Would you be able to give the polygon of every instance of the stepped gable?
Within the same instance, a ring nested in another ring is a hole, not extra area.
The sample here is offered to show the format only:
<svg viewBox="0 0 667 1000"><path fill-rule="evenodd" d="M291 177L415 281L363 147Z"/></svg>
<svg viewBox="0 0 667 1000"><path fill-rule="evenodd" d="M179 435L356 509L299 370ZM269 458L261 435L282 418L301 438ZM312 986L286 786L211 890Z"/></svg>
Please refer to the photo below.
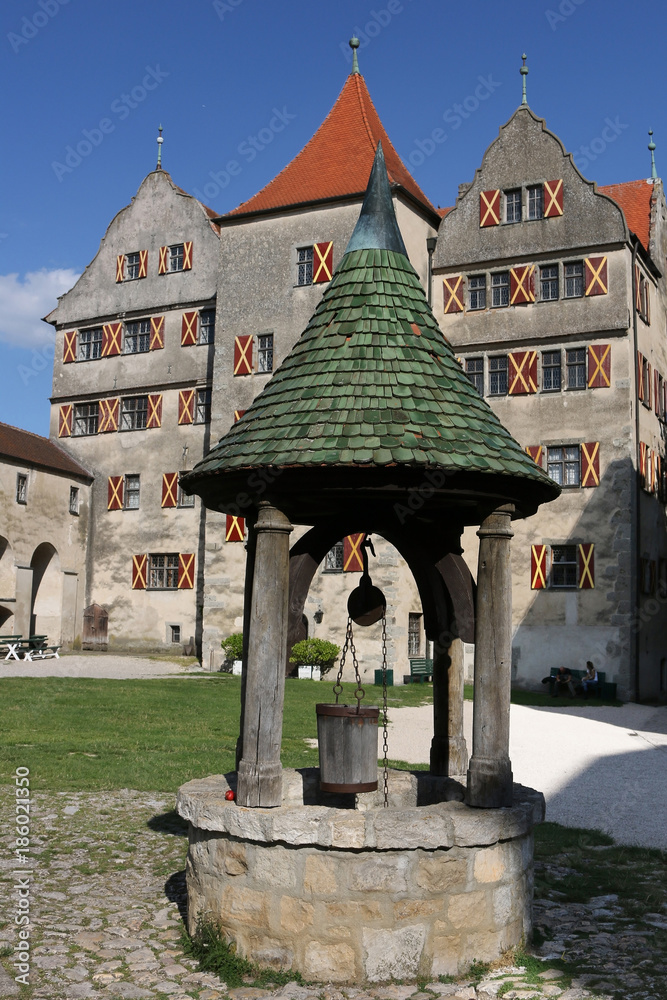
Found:
<svg viewBox="0 0 667 1000"><path fill-rule="evenodd" d="M436 210L407 170L393 146L373 104L364 79L359 73L352 73L347 79L339 96L328 116L312 138L296 157L267 185L257 194L222 218L272 211L298 205L355 196L360 198L364 194L378 143L383 145L390 182L402 188L431 214L436 215Z"/></svg>
<svg viewBox="0 0 667 1000"><path fill-rule="evenodd" d="M637 236L647 253L649 249L651 214L651 204L653 196L653 185L651 181L643 180L637 180L597 187L597 191L612 198L622 208L629 229Z"/></svg>
<svg viewBox="0 0 667 1000"><path fill-rule="evenodd" d="M289 492L290 475L297 469L319 470L308 478L315 494L326 470L356 470L355 488L367 487L371 480L381 482L422 481L425 469L437 469L478 482L473 494L496 490L487 477L504 479L498 496L523 496L531 513L537 504L556 497L560 491L511 436L462 371L435 320L418 277L403 250L380 145L377 152L361 215L345 254L303 335L244 415L182 482L184 489L199 493L221 510L230 505L230 499L250 470L282 470L274 491ZM353 477L340 475L327 480L339 489ZM457 488L452 478L444 493ZM419 472L407 478L399 470Z"/></svg>

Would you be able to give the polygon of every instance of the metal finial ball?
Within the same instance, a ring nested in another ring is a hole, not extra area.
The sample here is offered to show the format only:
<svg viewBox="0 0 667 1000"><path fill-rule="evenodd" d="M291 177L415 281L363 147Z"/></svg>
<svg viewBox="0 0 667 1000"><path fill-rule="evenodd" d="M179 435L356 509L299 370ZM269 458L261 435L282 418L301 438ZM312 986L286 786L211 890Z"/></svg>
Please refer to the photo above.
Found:
<svg viewBox="0 0 667 1000"><path fill-rule="evenodd" d="M355 37L351 38L349 42L349 44L352 49L356 49L359 48L360 44L360 40L355 36Z"/></svg>

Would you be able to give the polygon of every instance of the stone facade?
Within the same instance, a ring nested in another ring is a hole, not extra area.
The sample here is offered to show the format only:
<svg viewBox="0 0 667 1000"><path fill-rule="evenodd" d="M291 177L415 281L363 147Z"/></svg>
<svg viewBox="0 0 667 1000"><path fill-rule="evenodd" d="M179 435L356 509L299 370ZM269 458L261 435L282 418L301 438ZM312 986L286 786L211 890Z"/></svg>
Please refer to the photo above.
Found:
<svg viewBox="0 0 667 1000"><path fill-rule="evenodd" d="M243 809L223 799L229 783L221 776L190 782L180 789L177 809L191 823L187 869L189 930L192 934L200 920L214 921L245 957L269 967L298 969L307 980L356 982L451 975L477 961L491 961L523 940L531 930L533 827L543 819L543 797L516 785L514 807L501 810L475 810L461 803L462 789L455 781L432 779L430 775L390 772L390 809L384 809L375 793L357 796L357 809L303 804L315 794L315 774L286 772L284 805L272 810ZM432 804L416 806L424 793Z"/></svg>

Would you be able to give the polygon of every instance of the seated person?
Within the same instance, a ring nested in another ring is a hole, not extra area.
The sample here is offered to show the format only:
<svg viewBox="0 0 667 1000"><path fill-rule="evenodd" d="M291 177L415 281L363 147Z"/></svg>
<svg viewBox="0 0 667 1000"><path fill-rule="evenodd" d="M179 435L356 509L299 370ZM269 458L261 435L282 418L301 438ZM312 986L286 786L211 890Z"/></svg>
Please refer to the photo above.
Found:
<svg viewBox="0 0 667 1000"><path fill-rule="evenodd" d="M572 676L567 668L560 666L557 674L554 678L552 697L556 697L567 688L569 690L571 698L575 698L575 690Z"/></svg>
<svg viewBox="0 0 667 1000"><path fill-rule="evenodd" d="M587 671L581 682L584 694L584 697L588 698L588 692L591 691L597 694L599 683L597 672L592 661L587 661L586 665Z"/></svg>

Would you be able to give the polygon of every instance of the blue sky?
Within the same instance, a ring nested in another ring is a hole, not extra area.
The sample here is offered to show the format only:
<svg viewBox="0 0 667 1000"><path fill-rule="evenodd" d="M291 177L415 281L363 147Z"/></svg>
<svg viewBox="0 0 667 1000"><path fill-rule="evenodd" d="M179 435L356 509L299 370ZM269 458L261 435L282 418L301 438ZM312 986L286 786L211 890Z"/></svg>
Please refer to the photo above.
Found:
<svg viewBox="0 0 667 1000"><path fill-rule="evenodd" d="M0 215L0 362L4 375L0 398L0 420L47 435L52 361L51 328L40 321L95 254L109 221L133 196L145 175L155 167L157 125L164 124L163 164L176 183L223 213L257 192L303 147L331 108L350 69L347 41L355 30L360 38L359 63L375 104L394 145L428 196L437 205L453 204L459 183L471 179L484 151L521 100L520 55L527 52L529 104L561 138L586 177L604 184L650 176L647 129L654 128L658 171L667 164L667 132L664 106L667 68L660 49L667 29L667 4L643 0L471 0L464 5L445 0L339 0L334 4L263 0L113 0L3 0L0 21L5 126ZM285 121L281 132L268 129L277 108ZM232 159L241 164L236 176L226 177L225 166ZM437 145L428 139L435 128L443 130L446 138Z"/></svg>

